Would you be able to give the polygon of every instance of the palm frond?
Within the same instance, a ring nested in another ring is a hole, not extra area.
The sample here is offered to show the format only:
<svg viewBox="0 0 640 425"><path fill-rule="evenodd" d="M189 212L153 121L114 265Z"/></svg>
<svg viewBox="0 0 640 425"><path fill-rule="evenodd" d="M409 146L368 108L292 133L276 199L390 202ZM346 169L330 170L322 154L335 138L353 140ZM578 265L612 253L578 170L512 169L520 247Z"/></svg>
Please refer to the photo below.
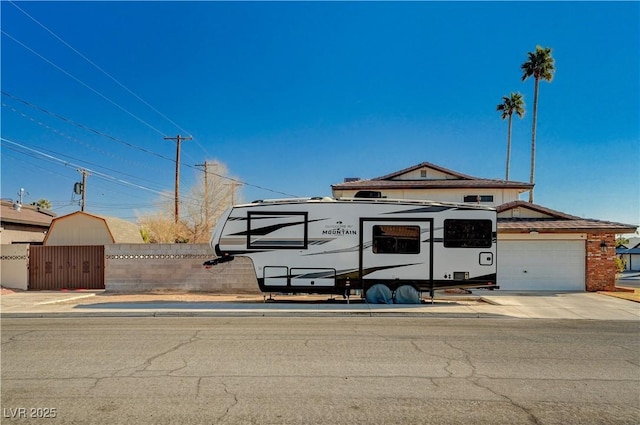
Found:
<svg viewBox="0 0 640 425"><path fill-rule="evenodd" d="M511 92L509 96L503 96L501 104L497 105L496 111L502 112L501 117L503 119L510 117L515 112L521 119L524 114L524 105L523 96L519 93Z"/></svg>
<svg viewBox="0 0 640 425"><path fill-rule="evenodd" d="M555 59L551 56L552 48L537 46L535 52L527 52L528 60L521 65L521 69L523 73L521 80L523 81L532 76L536 79L542 79L550 82L553 78L553 75L555 71Z"/></svg>

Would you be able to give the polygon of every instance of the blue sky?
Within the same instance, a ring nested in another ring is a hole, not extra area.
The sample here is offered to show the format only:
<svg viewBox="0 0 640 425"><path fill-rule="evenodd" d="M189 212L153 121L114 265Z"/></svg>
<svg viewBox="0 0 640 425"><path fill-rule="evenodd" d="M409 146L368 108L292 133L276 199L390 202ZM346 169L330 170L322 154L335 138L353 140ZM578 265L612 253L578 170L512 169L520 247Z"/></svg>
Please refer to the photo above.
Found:
<svg viewBox="0 0 640 425"><path fill-rule="evenodd" d="M173 192L175 145L163 136L192 135L193 140L182 143L181 192L185 193L200 171L194 166L207 159L224 161L233 176L249 184L241 189L244 200L331 194L330 185L349 177L373 178L426 161L477 177L504 178L507 124L494 109L510 91L523 93L527 111L523 119L514 119L510 180L528 181L534 81L521 82L520 66L537 45L552 47L557 69L552 83L541 82L538 118L535 203L582 217L640 224L640 2L36 2L1 2L2 170L2 198L16 199L19 188L27 190L26 203L45 198L53 202L55 213L63 214L78 210L77 202L71 203L73 183L80 180L77 165L99 172L87 181L87 211L131 219L153 207L160 191Z"/></svg>

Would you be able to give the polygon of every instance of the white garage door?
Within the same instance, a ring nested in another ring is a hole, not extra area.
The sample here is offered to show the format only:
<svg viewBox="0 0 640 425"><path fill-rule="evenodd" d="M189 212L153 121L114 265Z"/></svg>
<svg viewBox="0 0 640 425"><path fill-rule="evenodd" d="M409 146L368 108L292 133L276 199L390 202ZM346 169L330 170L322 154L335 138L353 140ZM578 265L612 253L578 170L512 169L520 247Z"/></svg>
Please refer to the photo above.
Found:
<svg viewBox="0 0 640 425"><path fill-rule="evenodd" d="M585 291L585 242L581 240L554 240L550 241L538 240L534 241L510 240L498 240L498 247L497 266L498 272L498 284L502 290L552 290Z"/></svg>

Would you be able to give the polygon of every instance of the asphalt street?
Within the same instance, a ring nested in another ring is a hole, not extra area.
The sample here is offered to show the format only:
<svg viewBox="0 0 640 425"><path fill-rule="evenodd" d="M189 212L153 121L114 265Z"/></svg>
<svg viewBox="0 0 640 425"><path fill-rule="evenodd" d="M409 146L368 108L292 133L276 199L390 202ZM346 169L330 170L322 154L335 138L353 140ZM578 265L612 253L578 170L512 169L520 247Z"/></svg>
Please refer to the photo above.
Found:
<svg viewBox="0 0 640 425"><path fill-rule="evenodd" d="M639 321L460 318L440 318L383 316L379 317L132 317L2 318L1 381L2 423L95 424L538 424L636 424L640 422L640 326Z"/></svg>

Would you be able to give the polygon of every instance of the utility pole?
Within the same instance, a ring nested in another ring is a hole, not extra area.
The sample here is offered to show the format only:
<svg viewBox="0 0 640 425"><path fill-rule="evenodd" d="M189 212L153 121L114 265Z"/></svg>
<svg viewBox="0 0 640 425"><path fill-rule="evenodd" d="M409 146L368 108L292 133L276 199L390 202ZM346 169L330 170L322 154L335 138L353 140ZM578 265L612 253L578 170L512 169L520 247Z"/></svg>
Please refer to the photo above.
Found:
<svg viewBox="0 0 640 425"><path fill-rule="evenodd" d="M208 173L208 167L209 163L205 160L204 164L195 164L196 167L203 167L204 175L204 194L205 216L205 222L207 226L209 225L210 211L209 196Z"/></svg>
<svg viewBox="0 0 640 425"><path fill-rule="evenodd" d="M230 201L231 203L230 205L232 208L235 203L235 193L236 187L238 183L236 181L232 181L226 185L231 186L230 193Z"/></svg>
<svg viewBox="0 0 640 425"><path fill-rule="evenodd" d="M235 203L235 195L236 187L237 183L235 181L233 182L232 183L231 202L231 206L232 208Z"/></svg>
<svg viewBox="0 0 640 425"><path fill-rule="evenodd" d="M86 195L86 180L88 175L91 175L85 169L79 168L80 169L76 170L82 174L81 193L81 211L83 212L85 211Z"/></svg>
<svg viewBox="0 0 640 425"><path fill-rule="evenodd" d="M175 181L175 190L174 207L175 205L174 214L174 219L176 224L179 220L179 182L180 160L180 152L181 142L187 140L192 140L192 137L183 137L179 134L175 137L164 137L164 140L172 140L176 141L176 147L177 145L176 154L176 158Z"/></svg>

